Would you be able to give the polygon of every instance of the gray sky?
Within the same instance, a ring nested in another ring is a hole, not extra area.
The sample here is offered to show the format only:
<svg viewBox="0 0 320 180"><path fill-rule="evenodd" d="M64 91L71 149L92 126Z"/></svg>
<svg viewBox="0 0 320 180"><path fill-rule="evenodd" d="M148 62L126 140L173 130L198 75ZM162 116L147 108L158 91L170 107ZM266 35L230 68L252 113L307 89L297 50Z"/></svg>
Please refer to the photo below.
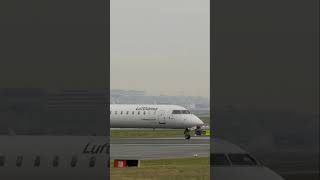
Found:
<svg viewBox="0 0 320 180"><path fill-rule="evenodd" d="M150 94L157 95L161 94L172 95L183 95L202 96L209 97L210 85L209 51L210 39L210 17L209 0L111 0L111 89L144 90Z"/></svg>

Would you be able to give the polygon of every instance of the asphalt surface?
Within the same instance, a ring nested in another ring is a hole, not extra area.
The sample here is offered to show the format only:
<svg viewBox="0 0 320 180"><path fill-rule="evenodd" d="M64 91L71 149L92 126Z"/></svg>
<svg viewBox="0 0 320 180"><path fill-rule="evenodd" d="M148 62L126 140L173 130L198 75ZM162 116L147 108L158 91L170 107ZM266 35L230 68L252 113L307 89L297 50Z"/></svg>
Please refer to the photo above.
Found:
<svg viewBox="0 0 320 180"><path fill-rule="evenodd" d="M185 140L184 138L112 138L110 143L111 147L111 159L137 159L141 160L146 159L166 159L175 158L194 157L195 155L199 157L208 157L210 154L210 139L205 137L193 137L189 140Z"/></svg>

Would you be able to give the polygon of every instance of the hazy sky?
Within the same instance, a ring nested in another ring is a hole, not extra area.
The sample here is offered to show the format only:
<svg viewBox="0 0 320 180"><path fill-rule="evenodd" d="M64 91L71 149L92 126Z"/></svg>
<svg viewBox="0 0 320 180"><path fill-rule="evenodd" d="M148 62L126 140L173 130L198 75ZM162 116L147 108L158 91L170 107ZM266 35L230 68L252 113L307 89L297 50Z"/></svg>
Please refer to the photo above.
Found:
<svg viewBox="0 0 320 180"><path fill-rule="evenodd" d="M151 94L157 95L161 94L172 95L188 95L209 97L210 85L209 50L210 38L210 17L209 0L111 0L111 89L144 90Z"/></svg>

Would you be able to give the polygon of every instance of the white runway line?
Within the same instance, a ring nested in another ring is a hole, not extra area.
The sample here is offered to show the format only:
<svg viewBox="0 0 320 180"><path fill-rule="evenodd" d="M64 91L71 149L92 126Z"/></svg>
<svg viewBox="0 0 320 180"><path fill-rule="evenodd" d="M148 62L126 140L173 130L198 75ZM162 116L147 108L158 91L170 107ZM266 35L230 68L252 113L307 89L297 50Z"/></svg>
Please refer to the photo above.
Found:
<svg viewBox="0 0 320 180"><path fill-rule="evenodd" d="M132 139L124 138L120 138L112 139L110 144L111 152L111 159L128 159L132 158L137 159L160 159L181 158L185 158L194 157L194 154L196 154L200 157L210 157L210 139L208 138L199 137L194 139L188 140L181 138L130 138Z"/></svg>

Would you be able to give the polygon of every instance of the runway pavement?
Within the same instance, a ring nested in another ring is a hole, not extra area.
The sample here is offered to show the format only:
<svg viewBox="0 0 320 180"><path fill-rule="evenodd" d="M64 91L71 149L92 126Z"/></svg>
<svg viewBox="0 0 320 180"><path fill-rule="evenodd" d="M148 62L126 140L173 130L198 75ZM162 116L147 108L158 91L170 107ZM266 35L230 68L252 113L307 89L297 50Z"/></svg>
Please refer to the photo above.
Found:
<svg viewBox="0 0 320 180"><path fill-rule="evenodd" d="M192 157L196 154L200 157L208 157L210 153L210 139L207 137L193 137L189 140L185 140L184 138L112 138L110 143L111 147L111 159L166 159L173 158Z"/></svg>

